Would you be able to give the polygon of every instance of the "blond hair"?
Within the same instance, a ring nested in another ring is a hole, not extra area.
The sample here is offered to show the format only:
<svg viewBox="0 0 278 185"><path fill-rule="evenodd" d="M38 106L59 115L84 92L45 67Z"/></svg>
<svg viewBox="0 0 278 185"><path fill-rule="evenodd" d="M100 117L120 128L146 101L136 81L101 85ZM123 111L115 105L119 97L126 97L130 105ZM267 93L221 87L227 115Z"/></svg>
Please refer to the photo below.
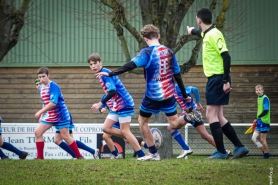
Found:
<svg viewBox="0 0 278 185"><path fill-rule="evenodd" d="M260 88L263 90L264 90L263 86L260 84L259 84L255 86L255 89Z"/></svg>

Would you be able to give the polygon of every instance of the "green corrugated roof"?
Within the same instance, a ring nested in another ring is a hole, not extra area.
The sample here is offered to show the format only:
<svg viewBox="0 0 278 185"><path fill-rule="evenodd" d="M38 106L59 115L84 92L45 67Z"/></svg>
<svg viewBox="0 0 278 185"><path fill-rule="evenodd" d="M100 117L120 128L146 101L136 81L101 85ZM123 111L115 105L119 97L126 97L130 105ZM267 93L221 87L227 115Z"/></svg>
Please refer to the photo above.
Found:
<svg viewBox="0 0 278 185"><path fill-rule="evenodd" d="M103 6L99 7L94 1L57 0L36 0L32 5L28 11L26 24L23 28L19 42L8 54L0 64L0 67L61 66L87 66L87 57L93 52L99 52L105 66L119 66L125 63L125 59L118 39L112 25L100 9L102 8L111 11ZM278 1L271 0L267 3L259 0L252 0L244 1L244 5L238 6L242 1L238 0L234 0L230 10L228 11L226 27L233 26L237 22L239 17L234 16L245 6L252 2L251 9L246 9L247 16L245 22L236 28L237 32L223 32L227 37L227 43L229 51L232 57L232 64L277 64L277 42L272 42L278 40L275 32L277 25L270 21L274 17L278 17L275 7L278 7ZM141 23L138 1L127 1L129 13L127 17L138 31L142 27ZM186 32L186 25L195 26L195 17L196 11L205 2L199 0L191 7L185 19L181 30L181 34ZM177 58L180 64L188 60L190 56L193 43L189 43L177 53ZM138 50L137 44L129 33L125 31L132 57L136 55ZM198 62L201 65L201 52Z"/></svg>

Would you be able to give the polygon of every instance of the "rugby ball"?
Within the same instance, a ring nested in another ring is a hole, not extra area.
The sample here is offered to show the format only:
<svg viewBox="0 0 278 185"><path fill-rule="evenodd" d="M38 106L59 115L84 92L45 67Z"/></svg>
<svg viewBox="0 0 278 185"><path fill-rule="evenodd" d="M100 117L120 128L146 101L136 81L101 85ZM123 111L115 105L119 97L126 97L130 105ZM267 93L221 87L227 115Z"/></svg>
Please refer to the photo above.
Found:
<svg viewBox="0 0 278 185"><path fill-rule="evenodd" d="M162 144L162 135L159 129L157 128L151 128L150 130L153 136L155 145L158 150L161 146Z"/></svg>

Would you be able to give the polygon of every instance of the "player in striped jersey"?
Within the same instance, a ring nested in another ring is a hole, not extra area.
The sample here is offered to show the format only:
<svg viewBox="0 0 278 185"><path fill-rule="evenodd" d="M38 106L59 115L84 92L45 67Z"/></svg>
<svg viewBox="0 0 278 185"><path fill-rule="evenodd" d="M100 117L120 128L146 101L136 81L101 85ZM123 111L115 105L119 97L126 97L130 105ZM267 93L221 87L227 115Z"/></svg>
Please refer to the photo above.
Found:
<svg viewBox="0 0 278 185"><path fill-rule="evenodd" d="M37 150L37 159L44 159L43 151L44 149L44 144L43 133L47 130L53 126L60 130L61 137L65 140L68 145L72 150L78 159L82 159L84 158L81 154L74 139L70 136L69 131L70 124L71 120L70 114L66 105L64 99L63 95L58 84L54 82L49 79L49 72L47 68L41 67L38 71L37 75L40 80L41 84L39 90L43 105L41 109L35 114L35 118L39 119L40 122L35 131L36 144Z"/></svg>
<svg viewBox="0 0 278 185"><path fill-rule="evenodd" d="M103 128L104 132L118 137L125 138L130 144L136 152L139 158L143 158L145 155L138 143L134 135L131 133L130 128L131 116L135 115L134 114L134 103L133 99L124 86L118 76L115 76L111 78L105 76L98 78L103 89L107 95L104 99L99 102L92 105L92 110L98 111L101 106L107 103L109 99L112 103L111 109L104 123ZM102 67L102 62L100 56L96 53L92 53L88 58L88 62L93 73L104 72L110 72L110 70ZM120 124L120 130L112 127L118 120Z"/></svg>
<svg viewBox="0 0 278 185"><path fill-rule="evenodd" d="M148 126L148 121L152 114L157 114L160 112L164 112L167 117L168 121L173 128L177 128L176 122L178 118L176 107L176 101L173 95L175 91L174 86L175 86L174 79L176 80L181 90L182 90L183 98L190 102L191 98L187 96L180 73L180 68L178 63L172 50L159 43L160 36L158 28L150 24L144 26L141 30L141 34L148 47L142 49L137 56L123 66L113 72L101 71L96 74L97 78L104 76L114 77L115 76L134 69L138 67L143 67L146 81L146 87L145 96L141 104L140 109L139 123L141 132L149 148L150 155L143 158L139 158L138 160L160 160L160 157L155 146L153 137Z"/></svg>

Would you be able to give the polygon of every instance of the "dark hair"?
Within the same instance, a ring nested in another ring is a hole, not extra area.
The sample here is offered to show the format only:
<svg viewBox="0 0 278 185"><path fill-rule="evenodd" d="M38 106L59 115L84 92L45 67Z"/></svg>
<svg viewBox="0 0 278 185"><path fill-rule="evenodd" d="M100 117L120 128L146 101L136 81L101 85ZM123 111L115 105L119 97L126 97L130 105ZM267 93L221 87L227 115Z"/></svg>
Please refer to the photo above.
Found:
<svg viewBox="0 0 278 185"><path fill-rule="evenodd" d="M37 74L41 74L45 73L47 76L49 72L48 68L44 67L40 67L42 68L39 68Z"/></svg>
<svg viewBox="0 0 278 185"><path fill-rule="evenodd" d="M151 24L147 24L149 25L145 25L140 31L142 36L148 39L157 38L158 38L159 33L160 31L158 30L160 29L155 26Z"/></svg>
<svg viewBox="0 0 278 185"><path fill-rule="evenodd" d="M197 13L197 17L200 18L203 23L207 25L212 24L212 12L207 8L204 8L200 9Z"/></svg>
<svg viewBox="0 0 278 185"><path fill-rule="evenodd" d="M95 53L91 54L88 58L88 63L90 63L90 61L97 61L95 62L100 61L101 61L100 55L98 53Z"/></svg>

